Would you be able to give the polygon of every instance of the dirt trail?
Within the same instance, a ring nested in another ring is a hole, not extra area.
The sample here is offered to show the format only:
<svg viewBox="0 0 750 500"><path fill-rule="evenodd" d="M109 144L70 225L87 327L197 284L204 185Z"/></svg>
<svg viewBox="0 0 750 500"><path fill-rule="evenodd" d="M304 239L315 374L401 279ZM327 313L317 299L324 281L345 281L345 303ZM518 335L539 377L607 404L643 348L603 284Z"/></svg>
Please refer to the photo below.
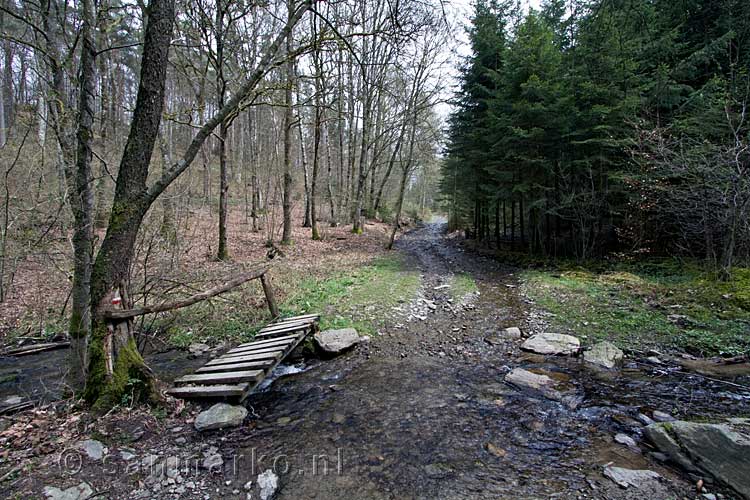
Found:
<svg viewBox="0 0 750 500"><path fill-rule="evenodd" d="M609 378L598 380L582 372L578 362L524 356L518 349L519 341L504 339L497 333L507 326L523 326L524 304L515 287L514 270L478 256L468 254L442 237L442 224L435 223L416 229L400 239L399 248L422 271L423 297L434 302L438 309L403 325L403 318L395 318L382 334L354 352L273 384L269 391L252 397L250 402L259 416L254 430L237 431L226 443L237 441L235 472L241 484L274 464L281 477L280 498L632 498L633 491L620 490L600 474L607 461L629 468L651 468L667 478L659 487L641 498L684 497L692 487L672 472L613 442L611 436L619 431L641 432L633 418L638 407L614 401L612 394L628 395L623 387L639 390L637 380ZM567 379L581 396L597 387L595 400L587 400L575 410L533 394L516 391L502 381L505 374L515 366L542 368ZM436 289L457 272L469 273L478 282L480 295L464 308L450 303L447 288ZM321 454L329 458L327 475L322 468Z"/></svg>
<svg viewBox="0 0 750 500"><path fill-rule="evenodd" d="M252 414L239 428L204 435L187 429L184 421L168 419L161 423L148 416L111 421L103 435L113 452L108 465L85 460L83 469L69 476L54 454L44 456L34 475L22 476L13 486L22 498L36 498L43 485L76 484L83 479L117 499L138 491L142 498L248 498L242 487L270 468L280 476L279 499L367 499L560 498L567 499L696 498L690 478L664 467L641 452L613 442L614 433L625 433L640 442L643 426L635 418L656 408L679 417L707 419L750 414L750 391L663 367L632 366L616 373L595 372L583 366L579 358L545 358L520 352L520 341L501 334L506 327L518 326L528 334L541 327L534 307L521 294L516 270L465 250L443 235L443 222L416 228L399 239L398 249L421 274L421 288L412 302L382 313L387 323L374 338L346 354L330 360L309 361L302 372L276 378L265 391L251 395L247 402ZM147 481L152 469L123 475L118 472L153 455L191 460L203 456L209 448L219 453L225 462L219 470L194 469L184 473L183 493L176 493L176 484ZM543 371L564 382L575 397L562 404L535 393L520 391L504 383L505 374L517 367ZM601 475L606 463L633 469L653 469L665 478L647 490L623 490ZM185 353L169 352L148 359L162 377L191 369L202 360L181 361ZM471 275L480 292L459 303L445 286L459 273ZM40 354L26 370L32 375L51 370L59 353ZM116 456L128 442L139 459L127 464Z"/></svg>

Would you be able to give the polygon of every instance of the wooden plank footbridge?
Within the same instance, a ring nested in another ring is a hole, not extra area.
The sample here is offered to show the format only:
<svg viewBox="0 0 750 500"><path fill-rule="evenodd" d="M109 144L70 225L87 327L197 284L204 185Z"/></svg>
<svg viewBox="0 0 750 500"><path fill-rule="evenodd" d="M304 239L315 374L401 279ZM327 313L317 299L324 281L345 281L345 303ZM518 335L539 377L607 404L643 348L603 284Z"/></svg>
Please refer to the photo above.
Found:
<svg viewBox="0 0 750 500"><path fill-rule="evenodd" d="M259 331L253 341L237 346L218 358L211 360L193 374L187 375L175 380L175 387L166 392L172 396L185 399L190 398L215 398L242 401L272 372L274 368L312 333L317 330L318 315L312 314L288 318L271 323Z"/></svg>
<svg viewBox="0 0 750 500"><path fill-rule="evenodd" d="M250 280L259 279L261 283L273 321L258 332L253 341L237 346L218 358L211 360L194 373L175 380L175 386L166 393L179 398L216 398L242 401L309 335L318 329L318 314L310 314L281 319L273 294L273 290L267 274L272 265L273 252L269 252L267 261L253 265L250 269L221 285L178 301L129 309L121 309L128 302L127 297L112 297L113 308L105 313L108 333L104 340L106 352L111 353L119 339L125 338L132 329L133 318L140 315L164 312L188 306L226 292ZM112 373L113 362L110 355L106 361L108 373Z"/></svg>

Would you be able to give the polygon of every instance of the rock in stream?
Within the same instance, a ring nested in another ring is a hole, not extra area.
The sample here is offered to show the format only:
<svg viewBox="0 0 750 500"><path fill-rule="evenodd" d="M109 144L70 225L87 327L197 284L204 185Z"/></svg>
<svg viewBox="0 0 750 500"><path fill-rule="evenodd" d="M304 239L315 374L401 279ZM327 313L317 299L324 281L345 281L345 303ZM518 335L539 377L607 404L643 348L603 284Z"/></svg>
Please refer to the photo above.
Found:
<svg viewBox="0 0 750 500"><path fill-rule="evenodd" d="M750 433L737 426L731 426L727 424L712 424L676 421L649 425L644 432L646 437L662 452L668 455L670 459L688 471L707 474L734 490L746 500L750 500Z"/></svg>
<svg viewBox="0 0 750 500"><path fill-rule="evenodd" d="M578 338L569 335L552 333L540 333L531 337L524 342L521 347L524 350L546 355L569 355L576 354L580 348L580 342Z"/></svg>
<svg viewBox="0 0 750 500"><path fill-rule="evenodd" d="M314 339L318 347L325 353L331 355L339 354L351 348L360 342L360 337L355 329L351 328L343 328L345 329L326 330L319 332L314 335Z"/></svg>
<svg viewBox="0 0 750 500"><path fill-rule="evenodd" d="M624 352L610 342L604 341L594 345L588 350L584 352L584 359L587 363L608 369L613 369L618 367L622 362L624 358Z"/></svg>
<svg viewBox="0 0 750 500"><path fill-rule="evenodd" d="M247 409L241 406L235 406L223 403L217 403L208 409L200 413L193 424L198 431L206 431L220 429L228 427L235 427L241 425L248 413Z"/></svg>

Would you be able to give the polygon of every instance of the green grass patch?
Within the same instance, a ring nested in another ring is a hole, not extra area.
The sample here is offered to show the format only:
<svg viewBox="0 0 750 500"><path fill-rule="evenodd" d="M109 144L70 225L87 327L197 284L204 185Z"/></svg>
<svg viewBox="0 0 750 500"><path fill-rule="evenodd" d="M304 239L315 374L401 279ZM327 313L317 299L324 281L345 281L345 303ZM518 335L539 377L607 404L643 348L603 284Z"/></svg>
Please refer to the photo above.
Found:
<svg viewBox="0 0 750 500"><path fill-rule="evenodd" d="M294 273L278 273L271 278L277 293L281 315L285 317L313 312L321 314L320 328L324 329L353 327L363 334L373 334L382 323L383 317L400 301L410 300L418 288L420 281L419 274L412 270L407 270L399 256L390 256L375 259L368 264L354 270L336 271L320 276L311 276L300 278ZM260 328L269 322L269 316L264 297L259 285L242 287L235 291L225 294L218 300L196 304L174 315L161 317L152 324L145 325L146 331L157 331L170 347L185 348L194 343L203 343L214 345L224 342L232 344L250 341Z"/></svg>
<svg viewBox="0 0 750 500"><path fill-rule="evenodd" d="M241 342L250 341L259 328L253 327L247 319L235 318L216 319L213 315L202 315L198 312L192 312L188 316L181 318L180 325L175 325L167 329L168 337L168 343L177 348L185 348L194 343L203 343L214 345L223 341L230 342ZM184 325L187 324L197 325L196 329Z"/></svg>
<svg viewBox="0 0 750 500"><path fill-rule="evenodd" d="M228 299L229 303L213 302L202 302L181 310L177 314L161 317L152 324L145 324L146 331L157 331L169 346L177 348L185 348L194 343L204 343L212 346L222 343L239 343L251 340L259 328L269 321L268 312L260 296L261 292L252 287L226 294L221 298Z"/></svg>
<svg viewBox="0 0 750 500"><path fill-rule="evenodd" d="M382 323L383 317L400 302L410 300L418 288L420 281L419 274L413 270L407 270L402 260L394 255L376 259L371 263L353 271L341 272L325 279L311 278L303 280L298 286L298 290L282 304L282 315L289 316L310 313L318 313L322 315L320 329L354 327L362 334L372 335Z"/></svg>
<svg viewBox="0 0 750 500"><path fill-rule="evenodd" d="M600 340L609 340L624 348L642 351L651 348L678 350L704 356L721 354L732 355L744 353L750 349L750 269L735 269L732 280L725 282L718 281L712 273L704 271L698 265L671 261L619 262L604 268L573 267L555 270L531 270L524 273L525 291L542 308L552 314L548 319L554 329L574 333L588 343Z"/></svg>
<svg viewBox="0 0 750 500"><path fill-rule="evenodd" d="M478 289L477 285L473 278L468 274L464 273L459 273L452 276L448 282L450 286L449 292L453 300L459 301L464 299L468 295L476 292Z"/></svg>

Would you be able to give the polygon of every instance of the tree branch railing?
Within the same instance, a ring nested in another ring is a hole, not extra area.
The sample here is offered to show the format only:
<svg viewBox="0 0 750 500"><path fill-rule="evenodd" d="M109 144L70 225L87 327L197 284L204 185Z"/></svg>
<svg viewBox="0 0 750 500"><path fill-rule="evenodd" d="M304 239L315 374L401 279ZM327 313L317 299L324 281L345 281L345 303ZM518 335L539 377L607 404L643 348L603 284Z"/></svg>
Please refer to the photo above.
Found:
<svg viewBox="0 0 750 500"><path fill-rule="evenodd" d="M124 310L109 310L104 313L106 319L117 322L128 320L138 316L180 309L225 293L253 279L260 279L271 314L274 319L279 317L279 312L273 294L272 288L266 274L272 266L272 262L268 261L251 270L245 272L222 284L212 288L183 299L171 302L164 302L160 304Z"/></svg>

